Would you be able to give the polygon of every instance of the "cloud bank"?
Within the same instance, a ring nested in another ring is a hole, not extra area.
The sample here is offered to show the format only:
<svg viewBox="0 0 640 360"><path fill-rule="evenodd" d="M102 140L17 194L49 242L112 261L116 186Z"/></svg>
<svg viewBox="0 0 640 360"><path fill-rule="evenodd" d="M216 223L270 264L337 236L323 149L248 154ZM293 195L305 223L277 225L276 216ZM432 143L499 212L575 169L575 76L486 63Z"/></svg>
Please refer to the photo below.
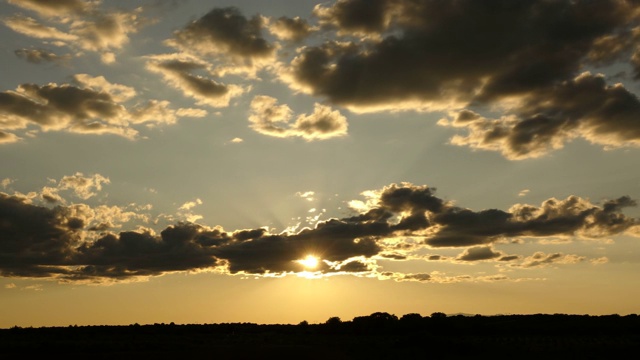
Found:
<svg viewBox="0 0 640 360"><path fill-rule="evenodd" d="M585 261L585 256L557 253L551 254L537 253L530 256L507 255L494 247L507 242L555 238L578 239L600 239L620 234L639 235L640 220L623 214L623 208L638 205L635 201L625 196L596 205L583 198L572 196L562 200L550 198L538 206L517 203L507 210L490 209L477 211L457 206L436 196L434 188L403 183L390 185L378 190L365 192L367 198L353 216L320 221L314 226L295 231L272 233L265 228L229 231L192 222L180 222L169 226L156 233L148 228L115 232L113 230L132 220L149 222L148 216L121 208L57 202L54 207L36 204L37 194L25 195L0 193L0 260L0 275L7 277L45 278L63 281L80 281L101 282L155 276L178 271L216 271L229 274L250 274L264 276L301 273L308 270L298 261L312 254L322 260L314 271L318 276L345 273L384 276L377 261L383 259L406 260L416 249L459 248L464 251L450 261L461 263L488 261L508 263L513 267L530 268L551 264L570 264ZM55 191L45 188L41 193L42 199L55 202L46 196L71 187L78 197L87 198L108 179L98 175L87 177L77 174L60 180ZM183 205L181 209L186 211L202 202L198 199ZM430 257L426 261L447 260L440 256ZM393 278L406 281L410 278L387 274Z"/></svg>

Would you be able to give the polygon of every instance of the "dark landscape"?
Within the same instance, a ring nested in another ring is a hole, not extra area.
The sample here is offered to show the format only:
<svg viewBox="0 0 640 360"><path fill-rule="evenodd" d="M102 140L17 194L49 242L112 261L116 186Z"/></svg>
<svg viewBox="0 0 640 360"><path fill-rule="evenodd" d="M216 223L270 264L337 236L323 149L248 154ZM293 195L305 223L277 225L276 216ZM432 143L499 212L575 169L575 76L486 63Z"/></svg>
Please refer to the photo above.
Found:
<svg viewBox="0 0 640 360"><path fill-rule="evenodd" d="M323 323L313 324L303 321L298 324L221 323L217 324L134 324L118 326L18 327L0 330L0 360L39 354L48 356L57 355L73 358L105 359L140 358L246 359L279 358L323 359L346 359L465 358L478 356L505 359L538 359L542 356L567 359L608 359L637 356L640 349L640 318L637 314L625 315L599 315L538 314L526 315L448 315L437 312L430 315L406 314L400 317L383 311L366 316L359 316L347 321L334 316Z"/></svg>

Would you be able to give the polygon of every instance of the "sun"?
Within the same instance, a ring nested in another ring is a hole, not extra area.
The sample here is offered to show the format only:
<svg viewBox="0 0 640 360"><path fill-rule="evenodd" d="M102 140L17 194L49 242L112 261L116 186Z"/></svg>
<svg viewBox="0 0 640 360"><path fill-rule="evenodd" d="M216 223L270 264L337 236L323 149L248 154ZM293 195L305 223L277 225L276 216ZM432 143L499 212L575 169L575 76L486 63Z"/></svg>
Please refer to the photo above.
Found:
<svg viewBox="0 0 640 360"><path fill-rule="evenodd" d="M312 255L307 255L304 259L298 260L296 261L308 269L313 269L317 267L319 263L319 259L316 257Z"/></svg>

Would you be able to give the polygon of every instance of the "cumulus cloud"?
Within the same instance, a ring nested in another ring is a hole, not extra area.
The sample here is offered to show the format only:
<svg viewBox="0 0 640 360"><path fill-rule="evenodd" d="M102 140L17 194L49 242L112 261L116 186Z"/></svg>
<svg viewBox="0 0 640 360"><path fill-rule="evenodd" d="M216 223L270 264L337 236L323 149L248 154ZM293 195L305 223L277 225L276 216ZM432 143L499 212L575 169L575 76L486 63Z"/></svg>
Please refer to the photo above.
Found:
<svg viewBox="0 0 640 360"><path fill-rule="evenodd" d="M182 52L214 59L225 66L229 66L229 71L236 72L254 73L259 68L271 62L274 58L276 47L270 43L262 36L262 32L266 25L266 19L258 15L248 18L243 15L238 8L232 7L215 8L200 18L189 23L185 27L174 32L173 37L165 43L176 48Z"/></svg>
<svg viewBox="0 0 640 360"><path fill-rule="evenodd" d="M290 137L301 137L308 141L317 140L321 140L347 135L348 124L346 119L338 110L333 110L327 106L316 103L314 106L314 112L308 115L304 114L298 115L295 121L291 122L292 114L292 110L286 105L277 105L277 99L272 97L263 95L254 97L251 103L251 114L249 118L251 128L262 134L283 138Z"/></svg>
<svg viewBox="0 0 640 360"><path fill-rule="evenodd" d="M105 92L98 92L88 88L74 86L67 84L59 85L51 83L43 86L35 84L22 84L14 91L7 91L0 93L0 129L23 129L30 125L37 125L45 131L56 130L65 130L80 133L110 133L132 138L135 134L135 131L126 127L126 110L121 104L117 103L111 95Z"/></svg>
<svg viewBox="0 0 640 360"><path fill-rule="evenodd" d="M340 0L332 3L316 5L314 13L323 28L344 38L329 38L322 43L301 47L291 62L279 69L279 75L292 89L316 96L355 112L394 111L454 111L490 108L504 114L490 118L479 115L474 121L450 120L440 124L466 127L470 135L452 137L453 144L479 149L499 151L510 160L542 156L578 137L608 148L638 145L638 99L620 84L607 84L603 77L580 73L587 67L610 65L616 62L627 63L633 67L637 79L640 67L640 5L635 2L615 0L592 2L541 1L493 2L471 1Z"/></svg>
<svg viewBox="0 0 640 360"><path fill-rule="evenodd" d="M104 205L93 207L83 204L61 204L51 207L35 204L39 194L0 194L0 274L11 277L46 277L67 280L84 280L99 281L157 275L174 271L217 271L233 274L280 275L307 271L300 261L311 254L320 260L317 268L312 271L318 275L349 273L395 278L399 281L429 281L450 282L483 280L478 277L452 278L435 274L404 274L379 272L376 258L399 261L420 258L407 256L405 252L427 247L465 248L452 262L467 263L492 260L514 267L531 268L556 264L570 264L586 261L582 256L540 252L524 258L517 255L506 255L493 247L503 239L564 237L579 238L599 238L622 234L634 235L633 229L640 227L640 220L623 215L622 210L637 203L626 196L597 205L574 195L564 200L549 199L540 206L517 204L506 211L494 209L475 211L459 207L437 197L432 187L407 184L392 184L381 189L369 192L368 209L352 216L318 221L312 227L275 233L263 228L228 231L187 221L168 226L157 234L146 227L136 231L111 232L129 221L149 222L149 217L132 209ZM90 191L104 181L97 177L88 178L77 175L65 178L75 191ZM180 211L187 214L202 201L196 200L182 204ZM430 256L427 260L443 260L441 256ZM482 281L497 280L492 275Z"/></svg>
<svg viewBox="0 0 640 360"><path fill-rule="evenodd" d="M438 109L478 102L488 102L546 87L575 76L587 54L602 37L629 29L637 19L636 3L622 1L576 2L554 1L521 1L516 4L469 1L442 2L426 0L415 1L379 0L373 1L341 0L330 6L319 5L315 11L323 23L332 25L342 32L376 34L380 37L366 41L327 41L322 45L304 47L283 76L294 88L325 97L334 103L360 111L411 109Z"/></svg>
<svg viewBox="0 0 640 360"><path fill-rule="evenodd" d="M515 160L542 156L553 150L562 148L566 142L576 138L582 138L606 148L614 148L624 146L640 146L640 99L620 84L607 85L603 75L593 75L587 72L570 81L566 81L545 91L535 92L521 98L518 105L512 110L513 114L507 115L500 119L490 119L466 109L454 114L452 118L440 121L441 125L468 129L469 134L465 136L457 135L451 139L452 144L485 150L500 151L505 157Z"/></svg>
<svg viewBox="0 0 640 360"><path fill-rule="evenodd" d="M83 134L112 134L131 139L138 137L138 131L132 125L144 123L174 123L178 115L176 110L170 108L168 102L160 102L153 100L127 108L123 102L130 99L136 95L135 90L127 86L109 83L104 77L94 77L84 74L74 76L74 84L60 84L50 83L46 85L22 84L14 91L0 92L0 131L6 135L0 137L0 143L16 142L20 138L12 132L36 126L43 131L65 131ZM182 115L199 116L202 113L182 110Z"/></svg>
<svg viewBox="0 0 640 360"><path fill-rule="evenodd" d="M0 194L0 201L3 217L8 225L3 230L3 241L0 245L2 261L0 272L5 276L38 277L50 277L68 280L84 280L94 278L124 279L139 276L160 275L165 271L188 270L215 265L215 260L192 238L198 236L198 229L187 227L169 227L159 236L148 233L122 232L118 235L108 234L92 242L79 242L80 227L82 223L71 218L64 217L59 208L50 209L26 205L4 194Z"/></svg>

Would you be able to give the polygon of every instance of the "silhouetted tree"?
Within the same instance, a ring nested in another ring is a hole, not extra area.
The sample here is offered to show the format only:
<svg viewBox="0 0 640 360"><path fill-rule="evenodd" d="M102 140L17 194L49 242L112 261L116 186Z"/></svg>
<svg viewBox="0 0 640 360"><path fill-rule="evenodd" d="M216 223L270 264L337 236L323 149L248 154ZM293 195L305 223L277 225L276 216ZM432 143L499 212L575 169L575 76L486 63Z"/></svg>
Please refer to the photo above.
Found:
<svg viewBox="0 0 640 360"><path fill-rule="evenodd" d="M332 326L338 326L342 324L342 320L338 317L330 317L325 323L325 325Z"/></svg>
<svg viewBox="0 0 640 360"><path fill-rule="evenodd" d="M445 313L441 312L433 312L430 317L436 319L442 318L446 318L448 316Z"/></svg>

